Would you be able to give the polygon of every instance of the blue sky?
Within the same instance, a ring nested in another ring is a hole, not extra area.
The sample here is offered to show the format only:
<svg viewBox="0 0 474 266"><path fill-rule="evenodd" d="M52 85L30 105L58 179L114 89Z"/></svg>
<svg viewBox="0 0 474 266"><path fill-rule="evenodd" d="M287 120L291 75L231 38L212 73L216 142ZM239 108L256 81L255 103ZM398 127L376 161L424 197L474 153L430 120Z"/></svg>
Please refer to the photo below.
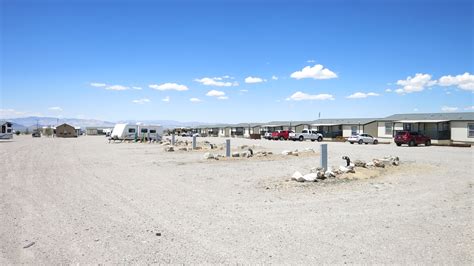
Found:
<svg viewBox="0 0 474 266"><path fill-rule="evenodd" d="M349 117L381 117L396 113L426 112L473 111L474 71L473 61L474 11L473 1L324 1L53 1L1 0L1 88L0 115L7 117L34 115L104 119L111 121L130 119L170 119L183 121L232 122L317 119L320 111L322 118Z"/></svg>

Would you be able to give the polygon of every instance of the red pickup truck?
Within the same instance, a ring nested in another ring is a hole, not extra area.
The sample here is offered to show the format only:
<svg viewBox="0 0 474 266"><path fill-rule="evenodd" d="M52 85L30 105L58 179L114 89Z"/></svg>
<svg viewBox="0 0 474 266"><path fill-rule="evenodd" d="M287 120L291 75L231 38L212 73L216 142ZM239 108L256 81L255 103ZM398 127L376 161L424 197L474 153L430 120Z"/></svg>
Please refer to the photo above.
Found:
<svg viewBox="0 0 474 266"><path fill-rule="evenodd" d="M293 131L289 130L278 130L272 133L272 139L275 140L288 140L289 136L289 133L293 133Z"/></svg>
<svg viewBox="0 0 474 266"><path fill-rule="evenodd" d="M420 133L416 132L402 131L398 131L400 132L397 132L394 138L394 142L395 142L397 146L401 146L403 144L408 144L408 146L416 146L420 144L424 144L426 146L430 146L431 144L431 138Z"/></svg>

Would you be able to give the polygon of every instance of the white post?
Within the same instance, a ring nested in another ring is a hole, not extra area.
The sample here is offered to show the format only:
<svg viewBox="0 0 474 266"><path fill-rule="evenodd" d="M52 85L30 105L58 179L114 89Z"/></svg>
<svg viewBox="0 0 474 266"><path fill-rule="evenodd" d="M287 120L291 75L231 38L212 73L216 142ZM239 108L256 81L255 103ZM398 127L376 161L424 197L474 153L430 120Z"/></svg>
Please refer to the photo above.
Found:
<svg viewBox="0 0 474 266"><path fill-rule="evenodd" d="M328 160L327 145L328 144L321 144L321 154L320 165L326 172L328 169L327 164Z"/></svg>
<svg viewBox="0 0 474 266"><path fill-rule="evenodd" d="M231 152L230 139L226 139L226 157L230 157L231 156Z"/></svg>
<svg viewBox="0 0 474 266"><path fill-rule="evenodd" d="M173 132L171 140L171 145L173 145L174 147L175 143L175 135Z"/></svg>
<svg viewBox="0 0 474 266"><path fill-rule="evenodd" d="M193 150L196 149L196 144L197 146L196 140L196 136L194 135L193 134L192 145Z"/></svg>

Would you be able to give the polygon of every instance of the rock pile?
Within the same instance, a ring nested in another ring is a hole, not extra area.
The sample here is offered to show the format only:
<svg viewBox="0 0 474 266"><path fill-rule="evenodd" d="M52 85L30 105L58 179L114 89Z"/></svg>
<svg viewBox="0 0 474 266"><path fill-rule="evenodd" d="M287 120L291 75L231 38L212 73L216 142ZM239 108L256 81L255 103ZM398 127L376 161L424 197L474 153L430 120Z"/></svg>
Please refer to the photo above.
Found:
<svg viewBox="0 0 474 266"><path fill-rule="evenodd" d="M371 161L367 162L360 160L355 161L349 165L345 166L339 166L339 168L333 168L326 171L320 167L311 169L309 174L304 175L297 171L291 176L291 180L302 182L315 182L329 178L334 178L341 175L348 173L355 173L357 167L364 168L382 168L400 165L400 161L399 157L395 156L386 156L380 159L374 159Z"/></svg>

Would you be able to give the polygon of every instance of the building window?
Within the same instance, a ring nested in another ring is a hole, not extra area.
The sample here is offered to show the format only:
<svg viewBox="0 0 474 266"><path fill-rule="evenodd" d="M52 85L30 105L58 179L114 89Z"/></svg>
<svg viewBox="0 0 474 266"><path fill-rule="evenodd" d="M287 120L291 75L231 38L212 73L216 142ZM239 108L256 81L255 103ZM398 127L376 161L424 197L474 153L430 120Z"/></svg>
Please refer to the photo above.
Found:
<svg viewBox="0 0 474 266"><path fill-rule="evenodd" d="M145 128L142 128L141 131L141 133L146 133L149 131Z"/></svg>
<svg viewBox="0 0 474 266"><path fill-rule="evenodd" d="M356 135L357 133L357 126L351 126L351 133L352 135Z"/></svg>
<svg viewBox="0 0 474 266"><path fill-rule="evenodd" d="M156 130L151 129L150 132L151 133L153 134L156 133Z"/></svg>
<svg viewBox="0 0 474 266"><path fill-rule="evenodd" d="M393 133L393 123L385 123L385 135L392 135Z"/></svg>
<svg viewBox="0 0 474 266"><path fill-rule="evenodd" d="M128 133L135 133L135 129L133 128L129 128L128 131Z"/></svg>
<svg viewBox="0 0 474 266"><path fill-rule="evenodd" d="M411 131L412 129L412 124L408 123L404 123L403 125L403 129L406 131Z"/></svg>
<svg viewBox="0 0 474 266"><path fill-rule="evenodd" d="M469 123L468 126L468 137L470 138L474 138L474 123Z"/></svg>

